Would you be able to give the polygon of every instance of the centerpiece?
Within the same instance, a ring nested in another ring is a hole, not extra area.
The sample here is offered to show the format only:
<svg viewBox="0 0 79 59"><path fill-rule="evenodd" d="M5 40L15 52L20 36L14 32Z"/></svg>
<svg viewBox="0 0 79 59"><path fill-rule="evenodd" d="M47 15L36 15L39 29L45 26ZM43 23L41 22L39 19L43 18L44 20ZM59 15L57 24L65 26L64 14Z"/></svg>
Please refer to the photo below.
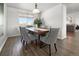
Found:
<svg viewBox="0 0 79 59"><path fill-rule="evenodd" d="M42 22L40 18L36 18L34 21L34 24L37 25L38 29L42 24Z"/></svg>

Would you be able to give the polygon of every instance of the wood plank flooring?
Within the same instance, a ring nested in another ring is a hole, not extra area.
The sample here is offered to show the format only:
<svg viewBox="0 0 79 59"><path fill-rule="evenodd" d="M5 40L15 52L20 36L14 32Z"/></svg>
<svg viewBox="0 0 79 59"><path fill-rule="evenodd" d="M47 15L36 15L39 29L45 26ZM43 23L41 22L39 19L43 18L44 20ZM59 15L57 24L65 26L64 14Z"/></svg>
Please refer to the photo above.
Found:
<svg viewBox="0 0 79 59"><path fill-rule="evenodd" d="M28 44L27 49L24 48L21 42L20 36L16 36L18 37L14 37L8 38L0 54L2 56L48 56L48 46L43 47L45 48L40 48L35 46L34 43L30 44ZM77 33L68 33L67 38L68 39L61 40L57 40L57 49L58 49L57 53L55 53L55 49L51 49L53 50L52 56L79 56L79 32L75 32Z"/></svg>

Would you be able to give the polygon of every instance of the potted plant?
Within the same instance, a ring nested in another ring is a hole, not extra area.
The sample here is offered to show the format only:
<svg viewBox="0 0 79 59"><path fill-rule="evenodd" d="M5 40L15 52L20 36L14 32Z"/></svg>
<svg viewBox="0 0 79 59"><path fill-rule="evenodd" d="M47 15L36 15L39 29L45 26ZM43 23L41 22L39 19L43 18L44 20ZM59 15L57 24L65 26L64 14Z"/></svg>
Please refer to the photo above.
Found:
<svg viewBox="0 0 79 59"><path fill-rule="evenodd" d="M36 18L34 21L34 24L37 25L38 28L41 26L42 22L40 18Z"/></svg>

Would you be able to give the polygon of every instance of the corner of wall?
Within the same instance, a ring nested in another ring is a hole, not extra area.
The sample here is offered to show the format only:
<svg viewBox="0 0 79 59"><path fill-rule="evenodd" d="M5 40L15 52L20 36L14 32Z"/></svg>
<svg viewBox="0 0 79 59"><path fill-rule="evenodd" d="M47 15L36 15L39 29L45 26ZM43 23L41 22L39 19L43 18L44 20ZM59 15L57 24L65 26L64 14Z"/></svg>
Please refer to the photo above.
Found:
<svg viewBox="0 0 79 59"><path fill-rule="evenodd" d="M0 53L2 50L3 46L4 46L6 41L8 37L3 38L1 39L5 39L4 40L1 46L0 47Z"/></svg>

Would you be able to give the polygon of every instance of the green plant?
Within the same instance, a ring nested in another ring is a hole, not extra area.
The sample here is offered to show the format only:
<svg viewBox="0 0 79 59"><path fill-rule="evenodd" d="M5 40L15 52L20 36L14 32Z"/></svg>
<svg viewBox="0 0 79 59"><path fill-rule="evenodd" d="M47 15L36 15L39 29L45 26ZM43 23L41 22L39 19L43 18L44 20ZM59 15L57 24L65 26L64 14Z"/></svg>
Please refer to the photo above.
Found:
<svg viewBox="0 0 79 59"><path fill-rule="evenodd" d="M40 19L36 18L34 21L34 24L37 24L38 27L40 27L42 23L41 19L39 18Z"/></svg>

